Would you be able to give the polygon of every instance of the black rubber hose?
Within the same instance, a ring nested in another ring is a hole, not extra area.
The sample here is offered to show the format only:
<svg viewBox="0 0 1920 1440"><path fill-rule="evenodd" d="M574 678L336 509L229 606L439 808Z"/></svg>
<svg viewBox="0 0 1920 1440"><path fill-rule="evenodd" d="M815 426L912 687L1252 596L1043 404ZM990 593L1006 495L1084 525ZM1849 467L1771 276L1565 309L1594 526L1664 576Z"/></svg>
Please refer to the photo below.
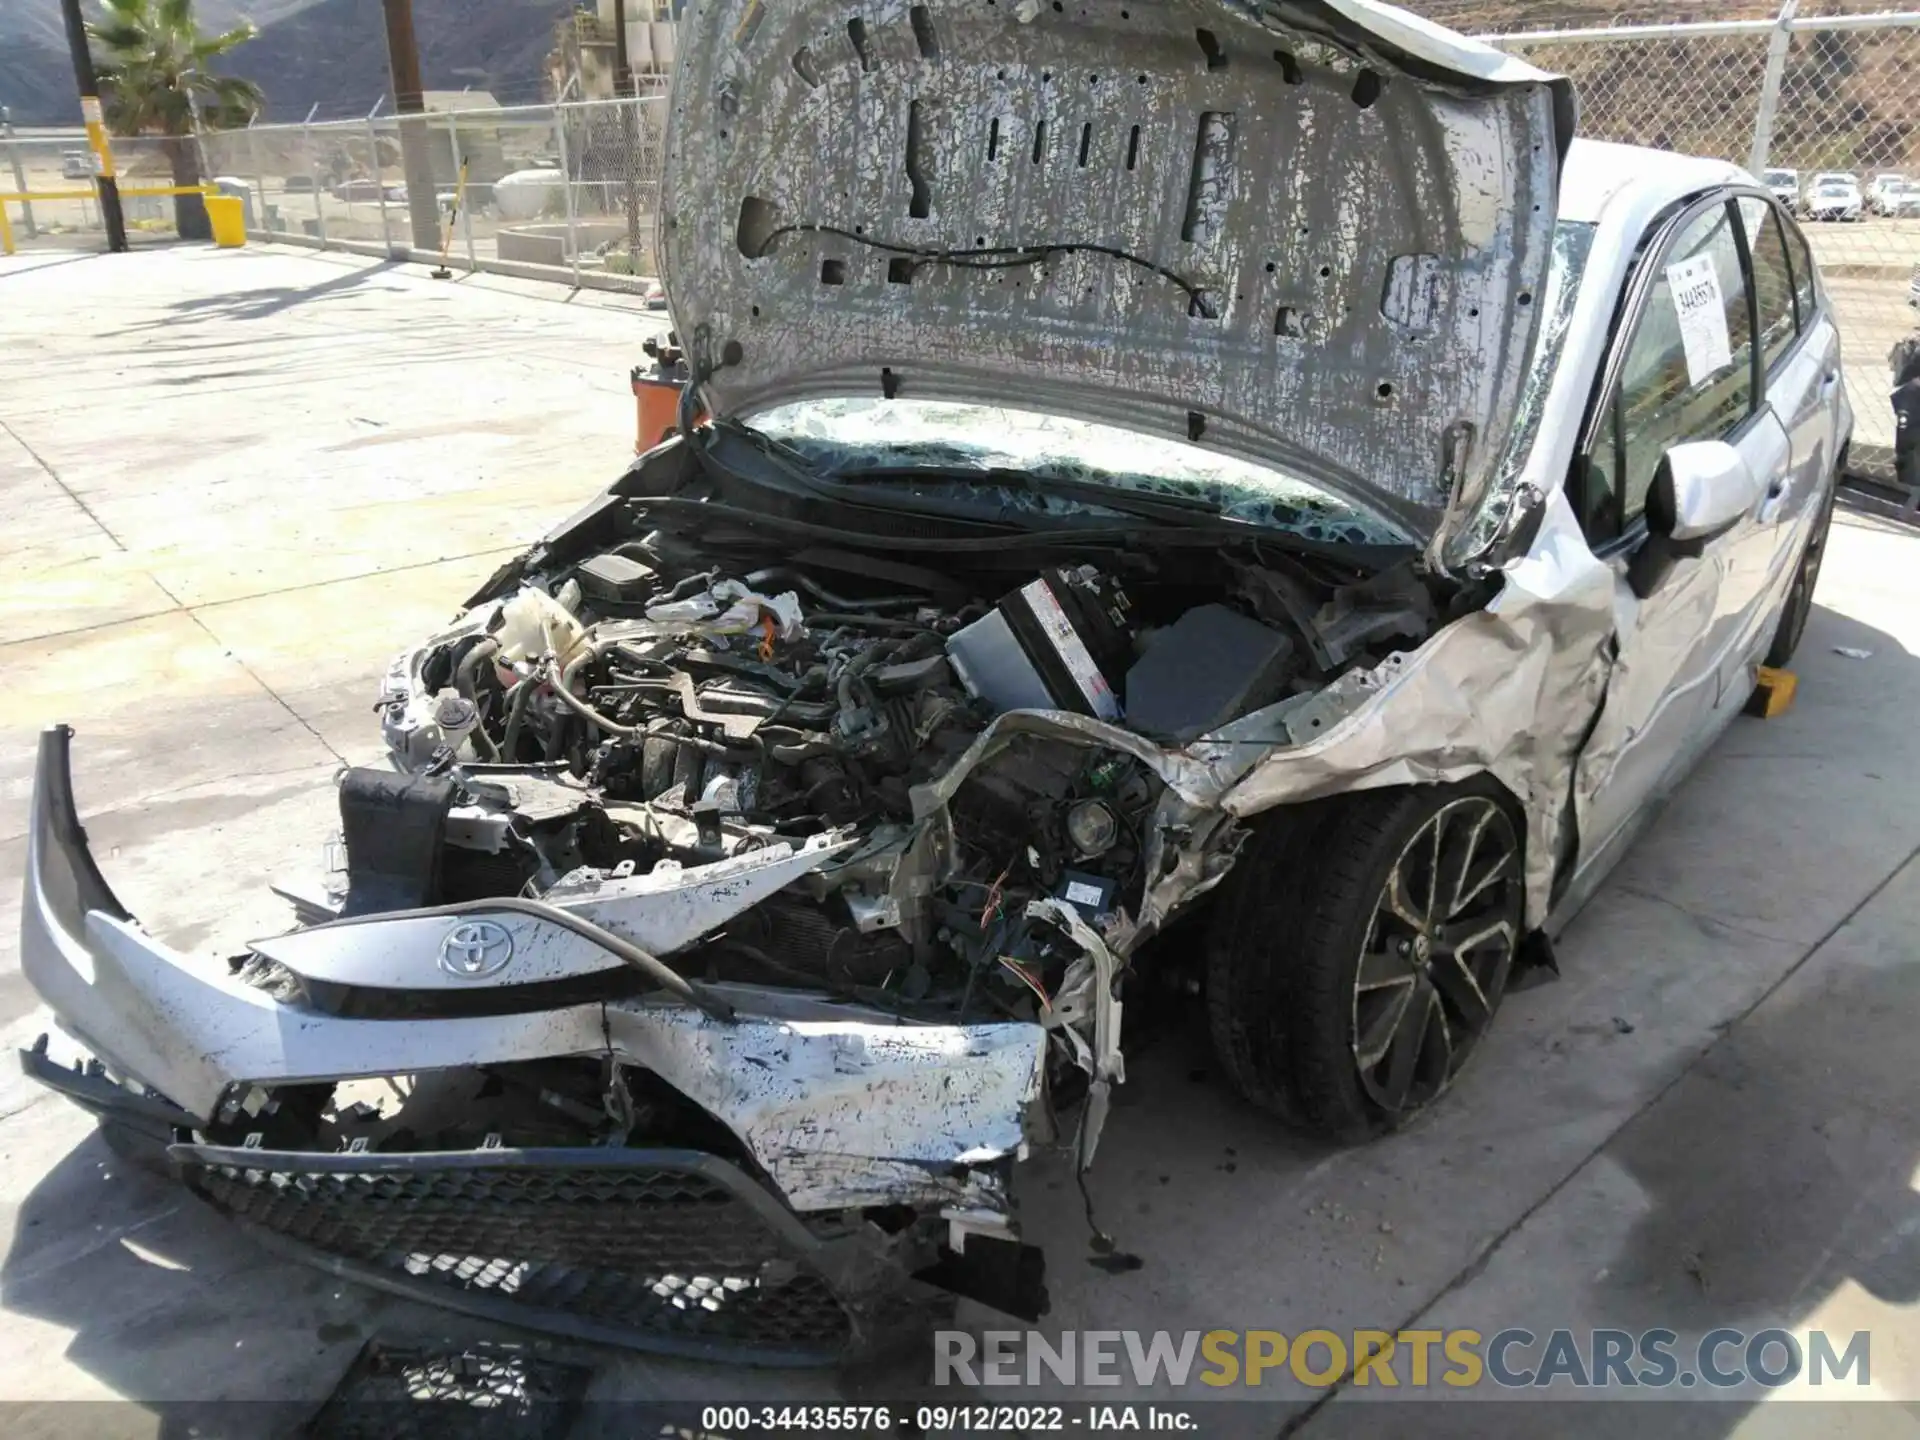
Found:
<svg viewBox="0 0 1920 1440"><path fill-rule="evenodd" d="M816 599L841 611L861 612L903 607L926 603L927 597L919 595L893 595L861 600L835 594L802 572L787 566L779 566L752 572L744 577L745 583L758 591L774 580L783 580L805 591Z"/></svg>
<svg viewBox="0 0 1920 1440"><path fill-rule="evenodd" d="M508 697L508 714L500 754L507 763L514 763L516 759L518 742L524 721L525 712L536 682L536 677L528 676L516 683Z"/></svg>
<svg viewBox="0 0 1920 1440"><path fill-rule="evenodd" d="M906 634L937 633L933 627L908 620L861 613L817 613L807 617L809 624L817 626L840 626L891 631Z"/></svg>
<svg viewBox="0 0 1920 1440"><path fill-rule="evenodd" d="M498 654L500 647L499 640L487 636L471 647L461 659L455 670L455 688L459 694L470 702L476 702L475 678L480 665L486 660Z"/></svg>
<svg viewBox="0 0 1920 1440"><path fill-rule="evenodd" d="M480 666L499 653L500 645L498 639L486 637L470 647L455 668L454 683L456 691L480 712L476 680ZM477 722L470 734L476 751L484 759L498 762L501 757L500 750L486 733L483 724Z"/></svg>

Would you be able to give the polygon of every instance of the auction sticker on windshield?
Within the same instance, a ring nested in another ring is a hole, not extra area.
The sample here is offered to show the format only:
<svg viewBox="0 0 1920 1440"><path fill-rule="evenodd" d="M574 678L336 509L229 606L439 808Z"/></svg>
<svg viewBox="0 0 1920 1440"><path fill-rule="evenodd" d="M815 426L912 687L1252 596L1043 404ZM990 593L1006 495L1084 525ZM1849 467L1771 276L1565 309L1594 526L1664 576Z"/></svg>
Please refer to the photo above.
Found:
<svg viewBox="0 0 1920 1440"><path fill-rule="evenodd" d="M1667 265L1666 272L1682 338L1690 385L1700 385L1719 371L1732 365L1732 357L1724 301L1711 255L1698 255Z"/></svg>

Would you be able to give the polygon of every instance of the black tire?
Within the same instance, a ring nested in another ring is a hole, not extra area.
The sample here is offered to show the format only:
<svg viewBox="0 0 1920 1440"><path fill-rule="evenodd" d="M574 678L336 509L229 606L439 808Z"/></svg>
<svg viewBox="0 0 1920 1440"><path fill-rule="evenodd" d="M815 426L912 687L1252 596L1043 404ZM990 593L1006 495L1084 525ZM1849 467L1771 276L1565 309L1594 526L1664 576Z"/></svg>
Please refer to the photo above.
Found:
<svg viewBox="0 0 1920 1440"><path fill-rule="evenodd" d="M1521 936L1523 889L1522 831L1506 793L1488 779L1455 786L1366 792L1299 811L1276 811L1250 838L1216 905L1208 962L1208 1013L1216 1057L1238 1090L1252 1103L1295 1127L1338 1142L1361 1140L1402 1126L1436 1101L1462 1069L1498 1010Z"/></svg>
<svg viewBox="0 0 1920 1440"><path fill-rule="evenodd" d="M1772 668L1784 668L1790 662L1800 643L1812 608L1831 523L1837 485L1837 476L1836 485L1830 488L1810 533L1772 641L1763 663Z"/></svg>

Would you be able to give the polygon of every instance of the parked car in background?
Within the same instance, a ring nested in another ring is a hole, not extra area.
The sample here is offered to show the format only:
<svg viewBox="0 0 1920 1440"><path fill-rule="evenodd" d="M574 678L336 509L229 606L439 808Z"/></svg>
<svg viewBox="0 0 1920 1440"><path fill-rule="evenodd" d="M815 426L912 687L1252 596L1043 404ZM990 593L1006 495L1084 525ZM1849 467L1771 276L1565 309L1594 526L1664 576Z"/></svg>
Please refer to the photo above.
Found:
<svg viewBox="0 0 1920 1440"><path fill-rule="evenodd" d="M686 11L662 178L660 270L693 367L686 422L388 666L376 703L388 762L340 773L341 862L294 897L296 923L230 960L187 956L144 930L109 888L78 818L66 726L42 735L26 839L21 971L97 1068L34 1047L26 1071L87 1107L204 1201L348 1278L577 1336L710 1355L840 1359L889 1326L913 1277L1033 1320L1044 1303L1043 1258L1020 1234L1012 1171L1044 1146L1084 1173L1118 1107L1140 1016L1199 992L1222 1073L1274 1118L1346 1142L1396 1129L1439 1102L1494 1024L1512 975L1550 945L1807 624L1852 417L1829 303L1799 225L1737 165L1575 139L1569 82L1382 5L1162 0L1118 27L1068 6L1010 38L971 7L933 6L919 44L819 44L847 27L844 0L706 0ZM1061 77L1123 74L1153 97L1095 128L1037 125L1012 167L979 137L1048 107ZM875 158L872 116L939 115L898 157ZM1181 182L1121 184L1133 146ZM1283 165L1340 185L1265 186ZM1184 185L1197 125L1208 184Z"/></svg>
<svg viewBox="0 0 1920 1440"><path fill-rule="evenodd" d="M313 193L320 189L313 175L305 173L292 173L283 178L281 189L286 193Z"/></svg>
<svg viewBox="0 0 1920 1440"><path fill-rule="evenodd" d="M69 150L61 153L61 176L66 179L91 179L94 175L91 153L84 150Z"/></svg>
<svg viewBox="0 0 1920 1440"><path fill-rule="evenodd" d="M1920 213L1920 180L1905 180L1887 191L1884 214L1897 219L1911 219Z"/></svg>
<svg viewBox="0 0 1920 1440"><path fill-rule="evenodd" d="M1765 170L1763 178L1765 185L1776 201L1790 209L1797 209L1800 195L1800 178L1797 169L1781 167L1771 167Z"/></svg>
<svg viewBox="0 0 1920 1440"><path fill-rule="evenodd" d="M1894 211L1885 207L1887 195L1905 187L1909 177L1897 172L1882 172L1873 176L1865 191L1866 206L1871 213L1879 215L1890 215Z"/></svg>
<svg viewBox="0 0 1920 1440"><path fill-rule="evenodd" d="M404 202L406 193L404 185L389 183L369 177L361 177L347 180L333 186L330 192L334 198L345 202L354 203L364 202L377 203L384 199L389 202Z"/></svg>
<svg viewBox="0 0 1920 1440"><path fill-rule="evenodd" d="M1860 220L1864 213L1864 201L1858 185L1850 176L1840 175L1816 176L1809 187L1803 202L1803 213L1812 220L1851 222Z"/></svg>
<svg viewBox="0 0 1920 1440"><path fill-rule="evenodd" d="M1920 182L1908 180L1886 188L1877 196L1875 213L1892 218L1912 218L1920 215Z"/></svg>

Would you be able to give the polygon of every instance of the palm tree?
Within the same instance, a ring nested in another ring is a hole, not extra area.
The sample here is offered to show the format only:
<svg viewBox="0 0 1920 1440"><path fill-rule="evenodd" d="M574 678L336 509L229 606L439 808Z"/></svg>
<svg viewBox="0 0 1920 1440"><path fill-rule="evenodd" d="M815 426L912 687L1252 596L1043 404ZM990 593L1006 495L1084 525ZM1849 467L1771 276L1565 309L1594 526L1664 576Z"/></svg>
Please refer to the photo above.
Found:
<svg viewBox="0 0 1920 1440"><path fill-rule="evenodd" d="M255 26L245 21L218 35L205 35L194 21L192 0L102 0L104 16L88 26L89 34L108 52L97 65L108 127L117 135L159 135L170 164L174 186L201 184L199 158L192 139L196 118L213 127L244 126L261 108L260 89L249 81L211 73L207 64L256 36ZM210 228L200 195L175 197L176 228L183 239L210 239Z"/></svg>

